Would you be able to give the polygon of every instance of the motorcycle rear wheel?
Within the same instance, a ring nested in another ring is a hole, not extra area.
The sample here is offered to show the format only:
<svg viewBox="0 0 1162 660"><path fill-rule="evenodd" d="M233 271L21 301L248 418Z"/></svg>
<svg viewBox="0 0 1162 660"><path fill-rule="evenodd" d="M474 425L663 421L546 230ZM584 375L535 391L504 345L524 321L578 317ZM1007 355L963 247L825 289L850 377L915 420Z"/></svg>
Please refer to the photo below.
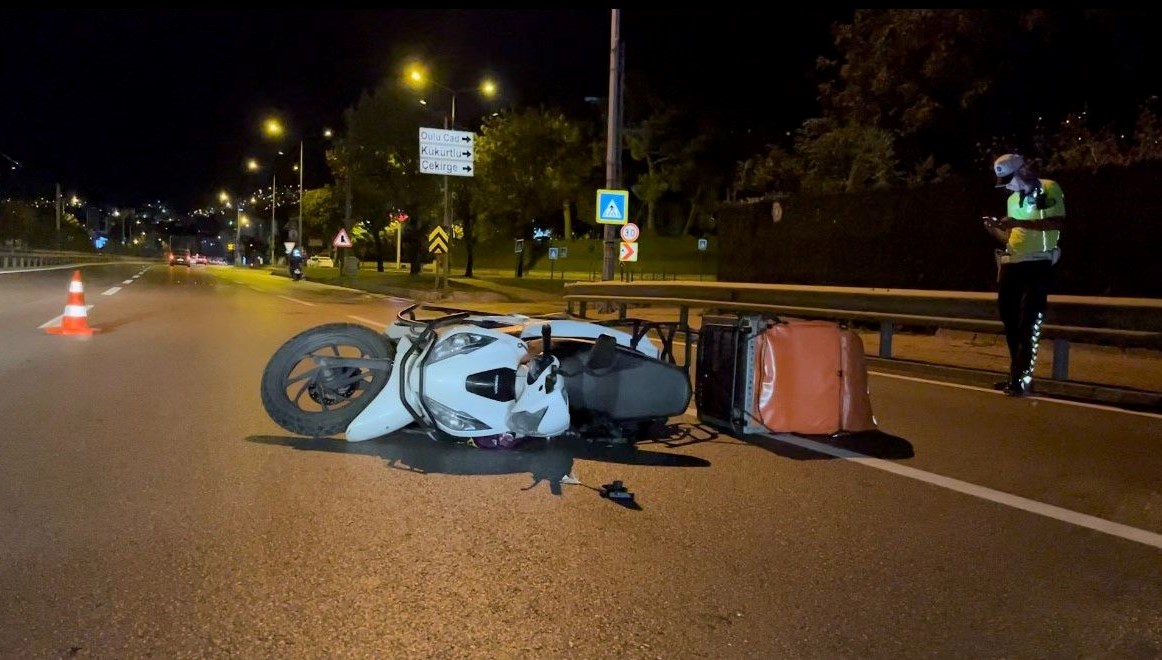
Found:
<svg viewBox="0 0 1162 660"><path fill-rule="evenodd" d="M312 356L372 358L390 360L394 355L394 349L385 336L361 325L349 323L331 323L308 329L291 338L278 349L268 362L262 377L261 396L264 408L273 421L287 431L312 437L325 437L341 433L375 397L382 390L391 371L357 367L342 367L325 370L315 363Z"/></svg>

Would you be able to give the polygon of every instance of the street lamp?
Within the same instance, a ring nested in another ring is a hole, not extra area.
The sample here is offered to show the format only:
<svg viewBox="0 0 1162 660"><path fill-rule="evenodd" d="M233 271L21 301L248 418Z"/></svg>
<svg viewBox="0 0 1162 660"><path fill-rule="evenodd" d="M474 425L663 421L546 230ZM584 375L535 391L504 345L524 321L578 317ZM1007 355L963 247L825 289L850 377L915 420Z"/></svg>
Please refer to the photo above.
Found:
<svg viewBox="0 0 1162 660"><path fill-rule="evenodd" d="M450 115L444 116L444 128L455 130L456 99L457 93L476 90L487 98L493 98L497 93L497 86L495 82L486 78L477 88L452 89L430 78L423 67L413 64L409 69L407 76L409 82L413 87L421 88L428 84L435 86L449 93L451 97L450 108ZM451 235L451 220L448 175L444 173L443 178L444 216L443 227ZM446 250L441 256L441 268L445 285L449 274L449 254ZM436 289L440 288L440 275L436 277Z"/></svg>
<svg viewBox="0 0 1162 660"><path fill-rule="evenodd" d="M304 229L304 211L303 207L304 191L305 159L305 139L299 138L299 158L295 168L298 172L298 217L297 240L301 247L305 247L306 243ZM272 117L265 120L263 124L263 129L266 135L274 139L280 139L286 132L281 122L276 118ZM329 128L324 128L321 135L326 139L332 138L334 132ZM280 150L278 155L283 155Z"/></svg>
<svg viewBox="0 0 1162 660"><path fill-rule="evenodd" d="M237 207L238 212L236 226L235 257L235 265L242 265L243 257L242 258L241 233L241 228L244 224L249 225L248 218L242 212L242 205L240 202Z"/></svg>
<svg viewBox="0 0 1162 660"><path fill-rule="evenodd" d="M270 230L270 263L273 264L275 257L275 249L274 245L277 234L276 220L277 192L277 176L275 168L272 163L271 219ZM257 160L253 158L248 158L246 165L247 170L251 172L256 172L260 170L261 166ZM252 196L251 202L256 204L256 198ZM238 210L241 212L241 202Z"/></svg>
<svg viewBox="0 0 1162 660"><path fill-rule="evenodd" d="M234 263L237 266L242 265L241 234L241 225L247 222L243 212L243 202L240 198L235 206L236 212L236 217L235 224L236 228ZM228 193L224 191L219 192L219 201L223 204L225 208L230 208L232 202ZM248 163L248 169L253 170L257 168L257 163L252 161Z"/></svg>
<svg viewBox="0 0 1162 660"><path fill-rule="evenodd" d="M277 174L276 161L272 160L272 186L271 219L270 258L270 264L273 265L275 261L275 245L277 234L276 216L277 198ZM282 136L284 131L280 122L274 118L268 118L264 123L264 131L269 137L278 138ZM300 224L301 222L301 210L300 212ZM280 156L282 151L278 151Z"/></svg>

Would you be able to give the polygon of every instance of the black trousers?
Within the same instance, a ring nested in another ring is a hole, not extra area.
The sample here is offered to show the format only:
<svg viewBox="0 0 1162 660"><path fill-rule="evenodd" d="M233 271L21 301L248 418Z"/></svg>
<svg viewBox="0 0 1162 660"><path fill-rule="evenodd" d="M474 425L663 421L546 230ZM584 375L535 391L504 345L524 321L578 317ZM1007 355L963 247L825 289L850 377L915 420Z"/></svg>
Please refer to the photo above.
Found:
<svg viewBox="0 0 1162 660"><path fill-rule="evenodd" d="M1000 317L1003 323L1010 357L1010 378L1013 382L1032 377L1037 355L1041 327L1047 306L1047 297L1054 277L1053 262L1045 260L1001 264L998 282L998 306Z"/></svg>

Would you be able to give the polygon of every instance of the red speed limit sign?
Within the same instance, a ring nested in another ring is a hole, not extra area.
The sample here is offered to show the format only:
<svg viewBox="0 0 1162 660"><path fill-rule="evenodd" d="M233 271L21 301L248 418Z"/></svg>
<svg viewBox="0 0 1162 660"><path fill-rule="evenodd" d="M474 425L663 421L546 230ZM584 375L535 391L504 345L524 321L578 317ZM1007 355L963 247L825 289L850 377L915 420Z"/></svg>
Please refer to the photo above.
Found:
<svg viewBox="0 0 1162 660"><path fill-rule="evenodd" d="M633 223L627 223L620 228L620 236L623 241L630 242L636 241L640 234L640 231L637 225Z"/></svg>

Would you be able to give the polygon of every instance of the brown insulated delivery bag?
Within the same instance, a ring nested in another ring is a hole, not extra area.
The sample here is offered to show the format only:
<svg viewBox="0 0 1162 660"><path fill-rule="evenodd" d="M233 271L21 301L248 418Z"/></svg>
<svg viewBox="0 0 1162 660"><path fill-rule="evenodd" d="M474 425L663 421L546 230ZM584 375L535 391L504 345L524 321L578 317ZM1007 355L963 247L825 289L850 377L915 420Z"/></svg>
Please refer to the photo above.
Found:
<svg viewBox="0 0 1162 660"><path fill-rule="evenodd" d="M759 334L755 347L754 394L755 415L769 431L808 434L828 434L874 430L876 426L868 393L866 361L862 341L856 333L832 321L780 320Z"/></svg>

